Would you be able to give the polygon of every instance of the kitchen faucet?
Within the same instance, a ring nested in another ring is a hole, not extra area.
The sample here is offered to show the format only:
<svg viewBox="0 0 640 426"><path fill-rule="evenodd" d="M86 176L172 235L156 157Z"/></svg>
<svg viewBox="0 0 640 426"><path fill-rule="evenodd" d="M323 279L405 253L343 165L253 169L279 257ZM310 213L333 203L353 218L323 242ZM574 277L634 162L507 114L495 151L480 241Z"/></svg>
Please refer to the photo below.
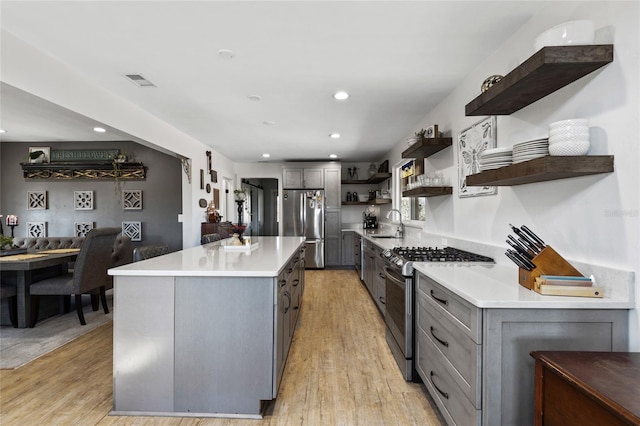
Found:
<svg viewBox="0 0 640 426"><path fill-rule="evenodd" d="M394 236L396 238L403 238L404 229L404 225L402 221L402 216L401 212L397 209L392 209L387 213L386 217L388 220L393 212L397 212L399 217L399 223L397 229L396 227L396 232Z"/></svg>

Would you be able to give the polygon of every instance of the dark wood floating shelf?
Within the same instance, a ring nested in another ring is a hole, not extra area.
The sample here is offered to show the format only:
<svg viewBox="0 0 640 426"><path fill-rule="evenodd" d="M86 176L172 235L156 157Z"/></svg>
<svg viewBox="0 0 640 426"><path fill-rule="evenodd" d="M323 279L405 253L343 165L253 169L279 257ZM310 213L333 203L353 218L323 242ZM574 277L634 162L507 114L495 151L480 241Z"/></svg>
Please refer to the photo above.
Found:
<svg viewBox="0 0 640 426"><path fill-rule="evenodd" d="M510 72L500 81L466 105L465 112L466 116L491 115L508 115L519 110L613 61L613 44L602 45L549 46L544 47L520 65Z"/></svg>
<svg viewBox="0 0 640 426"><path fill-rule="evenodd" d="M48 179L61 180L80 179L103 180L144 180L146 177L146 167L141 163L118 163L117 168L111 163L76 163L55 162L53 163L20 163L23 170L23 175L25 179Z"/></svg>
<svg viewBox="0 0 640 426"><path fill-rule="evenodd" d="M356 201L344 201L340 204L345 205L376 205L385 204L389 204L393 201L390 199L377 199L373 200L369 200L364 202Z"/></svg>
<svg viewBox="0 0 640 426"><path fill-rule="evenodd" d="M402 158L416 158L427 157L436 153L452 145L452 138L448 137L444 138L440 137L438 138L422 138L412 145L409 148L402 152Z"/></svg>
<svg viewBox="0 0 640 426"><path fill-rule="evenodd" d="M614 156L592 156L547 156L512 165L467 176L466 181L467 186L509 186L554 180L603 173L610 173L614 171Z"/></svg>
<svg viewBox="0 0 640 426"><path fill-rule="evenodd" d="M431 187L421 187L401 192L403 197L429 197L445 195L452 195L452 187L448 186L433 186Z"/></svg>
<svg viewBox="0 0 640 426"><path fill-rule="evenodd" d="M342 180L341 183L344 184L375 184L380 183L390 178L393 175L390 173L385 173L379 172L365 180Z"/></svg>

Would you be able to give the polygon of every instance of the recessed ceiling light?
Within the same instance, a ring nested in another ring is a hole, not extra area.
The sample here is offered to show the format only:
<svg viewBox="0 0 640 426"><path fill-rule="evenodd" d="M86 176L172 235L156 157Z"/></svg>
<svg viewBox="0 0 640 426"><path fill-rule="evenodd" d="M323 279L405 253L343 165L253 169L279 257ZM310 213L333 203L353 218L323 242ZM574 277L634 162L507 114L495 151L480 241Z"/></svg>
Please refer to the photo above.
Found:
<svg viewBox="0 0 640 426"><path fill-rule="evenodd" d="M221 58L229 60L233 58L234 58L235 55L234 52L228 49L220 49L217 53Z"/></svg>
<svg viewBox="0 0 640 426"><path fill-rule="evenodd" d="M106 129L105 129L101 127L94 127L93 130L98 133L102 133L106 132Z"/></svg>
<svg viewBox="0 0 640 426"><path fill-rule="evenodd" d="M249 95L248 98L249 99L253 101L260 101L262 98L258 95Z"/></svg>
<svg viewBox="0 0 640 426"><path fill-rule="evenodd" d="M267 120L263 121L263 124L266 125L275 125L276 123L275 121Z"/></svg>
<svg viewBox="0 0 640 426"><path fill-rule="evenodd" d="M332 133L328 136L333 139L337 139L341 137L342 136L338 133Z"/></svg>
<svg viewBox="0 0 640 426"><path fill-rule="evenodd" d="M270 156L271 155L267 153L263 153L262 156L264 158L269 158Z"/></svg>
<svg viewBox="0 0 640 426"><path fill-rule="evenodd" d="M337 158L339 156L336 154L330 154L329 157L333 159Z"/></svg>
<svg viewBox="0 0 640 426"><path fill-rule="evenodd" d="M344 91L339 91L335 93L334 93L333 97L337 100L345 100L349 98L350 97L349 93L348 93Z"/></svg>

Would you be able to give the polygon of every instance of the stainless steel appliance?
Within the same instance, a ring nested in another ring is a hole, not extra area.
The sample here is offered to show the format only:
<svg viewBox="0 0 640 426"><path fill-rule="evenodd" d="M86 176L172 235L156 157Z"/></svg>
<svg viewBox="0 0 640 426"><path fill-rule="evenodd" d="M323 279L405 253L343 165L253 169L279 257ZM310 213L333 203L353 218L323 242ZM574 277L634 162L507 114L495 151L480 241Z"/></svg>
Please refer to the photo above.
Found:
<svg viewBox="0 0 640 426"><path fill-rule="evenodd" d="M320 268L324 268L324 190L283 190L283 232L284 236L303 236L306 238L305 247L305 265L307 269Z"/></svg>
<svg viewBox="0 0 640 426"><path fill-rule="evenodd" d="M385 308L386 340L406 381L419 381L413 362L414 342L414 324L415 294L413 274L413 263L418 261L425 262L494 262L492 258L450 247L441 248L421 247L397 247L390 250L384 250L381 255L385 261L385 277L386 288L385 293L386 303Z"/></svg>

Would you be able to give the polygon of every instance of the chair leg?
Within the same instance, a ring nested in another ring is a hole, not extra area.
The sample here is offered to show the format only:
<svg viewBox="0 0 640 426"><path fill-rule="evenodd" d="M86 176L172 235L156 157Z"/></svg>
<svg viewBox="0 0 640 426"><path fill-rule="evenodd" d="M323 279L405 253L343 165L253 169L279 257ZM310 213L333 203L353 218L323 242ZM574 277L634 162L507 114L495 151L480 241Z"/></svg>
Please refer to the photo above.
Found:
<svg viewBox="0 0 640 426"><path fill-rule="evenodd" d="M31 301L30 300L31 305L31 317L29 320L29 328L34 328L39 316L39 304L40 300L38 295L30 295Z"/></svg>
<svg viewBox="0 0 640 426"><path fill-rule="evenodd" d="M17 298L18 297L14 296L9 298L8 302L8 306L9 316L11 324L14 328L18 328L17 313Z"/></svg>
<svg viewBox="0 0 640 426"><path fill-rule="evenodd" d="M100 296L103 308L105 314L109 314L109 310L106 295L106 289L103 285L101 288L100 286Z"/></svg>
<svg viewBox="0 0 640 426"><path fill-rule="evenodd" d="M81 325L86 325L86 323L83 312L82 305L82 295L80 294L76 294L75 297L75 301L76 309Z"/></svg>
<svg viewBox="0 0 640 426"><path fill-rule="evenodd" d="M92 293L90 294L91 300L92 310L96 312L99 308L99 295L96 293Z"/></svg>

